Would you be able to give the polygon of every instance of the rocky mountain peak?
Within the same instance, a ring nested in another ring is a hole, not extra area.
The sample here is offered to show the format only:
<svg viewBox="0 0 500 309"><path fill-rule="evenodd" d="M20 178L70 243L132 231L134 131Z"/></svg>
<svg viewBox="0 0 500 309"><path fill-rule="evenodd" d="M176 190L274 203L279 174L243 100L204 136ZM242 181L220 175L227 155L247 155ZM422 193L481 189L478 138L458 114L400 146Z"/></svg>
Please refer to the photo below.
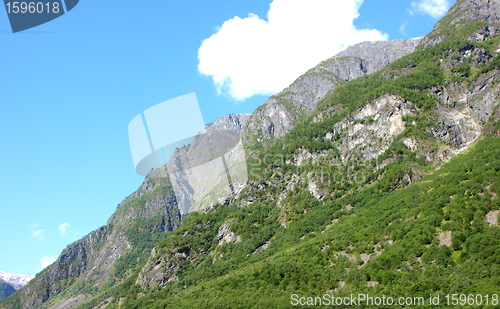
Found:
<svg viewBox="0 0 500 309"><path fill-rule="evenodd" d="M246 127L243 131L244 136L248 141L254 139L259 142L275 137L282 137L293 128L297 120L301 115L308 114L313 111L319 101L329 92L336 87L359 77L376 72L395 60L413 52L422 38L415 39L386 41L364 42L351 46L331 58L323 61L298 78L288 87L279 93L272 96L250 116Z"/></svg>
<svg viewBox="0 0 500 309"><path fill-rule="evenodd" d="M239 134L250 118L252 114L233 114L233 113L218 118L205 126L205 130L227 130L235 132Z"/></svg>
<svg viewBox="0 0 500 309"><path fill-rule="evenodd" d="M498 0L460 0L449 10L449 16L453 18L452 23L453 25L463 20L467 20L484 22L491 23L500 23L500 8Z"/></svg>
<svg viewBox="0 0 500 309"><path fill-rule="evenodd" d="M425 37L422 41L421 47L424 48L430 45L434 45L441 42L457 29L471 22L476 22L483 23L483 25L479 24L476 32L469 39L474 42L484 41L489 37L500 32L500 6L498 0L458 0L450 9L445 17L440 20L434 27L431 33Z"/></svg>

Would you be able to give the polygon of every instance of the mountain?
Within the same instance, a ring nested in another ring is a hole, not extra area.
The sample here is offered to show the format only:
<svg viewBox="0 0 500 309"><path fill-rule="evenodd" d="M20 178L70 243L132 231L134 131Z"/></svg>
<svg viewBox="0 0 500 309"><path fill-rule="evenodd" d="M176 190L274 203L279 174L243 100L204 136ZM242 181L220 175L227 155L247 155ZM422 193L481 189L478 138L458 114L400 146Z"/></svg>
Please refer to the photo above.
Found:
<svg viewBox="0 0 500 309"><path fill-rule="evenodd" d="M143 262L148 255L144 250L166 236L167 232L176 229L180 224L181 218L170 183L155 170L148 174L140 188L118 205L117 209L105 225L65 248L55 263L46 268L41 272L20 291L10 297L17 307L24 308L47 307L64 299L70 299L73 305L88 298L88 295L98 287L105 285L108 287L129 277L135 266Z"/></svg>
<svg viewBox="0 0 500 309"><path fill-rule="evenodd" d="M394 301L394 307L410 306L397 303L401 298L415 305L437 301L435 307L447 307L454 294L468 296L455 301L470 306L480 304L497 308L500 279L500 157L500 112L498 108L500 92L500 38L497 34L500 2L488 0L459 0L428 36L419 40L363 44L310 70L282 92L272 97L251 115L229 115L207 126L207 130L236 130L246 140L248 183L222 202L191 213L180 212L175 194L164 167L152 170L139 189L121 203L106 225L67 247L56 262L40 273L22 289L0 302L0 308L287 308L302 304L327 305L362 295ZM355 298L354 307L372 307L365 301ZM178 150L177 155L187 153L200 142Z"/></svg>
<svg viewBox="0 0 500 309"><path fill-rule="evenodd" d="M250 118L252 114L228 114L230 115L223 116L218 118L214 121L206 125L205 128L207 130L227 130L235 132L240 134L243 129Z"/></svg>
<svg viewBox="0 0 500 309"><path fill-rule="evenodd" d="M319 101L330 91L336 87L359 77L376 72L388 64L414 51L421 38L416 39L372 42L364 42L349 47L335 56L322 62L315 67L309 70L281 92L272 96L252 114L244 131L244 136L247 140L261 142L274 137L280 138L290 131L302 116L310 114L314 109Z"/></svg>
<svg viewBox="0 0 500 309"><path fill-rule="evenodd" d="M0 279L0 300L5 298L13 294L16 290L13 286L4 281Z"/></svg>
<svg viewBox="0 0 500 309"><path fill-rule="evenodd" d="M468 36L467 39L473 42L480 42L484 41L500 32L500 14L497 1L477 0L479 1L457 0L455 4L449 11L446 16L439 21L435 26L432 32L426 36L422 43L422 48L439 43L447 39L462 38L464 34ZM456 31L457 27L463 31Z"/></svg>
<svg viewBox="0 0 500 309"><path fill-rule="evenodd" d="M22 274L15 274L2 271L0 271L0 279L9 284L16 289L16 290L21 288L27 284L28 282L34 278L34 276Z"/></svg>

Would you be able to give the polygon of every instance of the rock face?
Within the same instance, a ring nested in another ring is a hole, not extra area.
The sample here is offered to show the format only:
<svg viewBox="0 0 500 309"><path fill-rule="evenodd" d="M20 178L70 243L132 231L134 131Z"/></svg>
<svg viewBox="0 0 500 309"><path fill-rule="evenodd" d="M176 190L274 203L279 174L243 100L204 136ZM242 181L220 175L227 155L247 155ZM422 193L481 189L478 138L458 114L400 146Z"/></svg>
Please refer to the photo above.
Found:
<svg viewBox="0 0 500 309"><path fill-rule="evenodd" d="M230 226L232 222L226 222L222 224L222 225L218 230L217 234L217 238L219 241L218 246L223 246L224 244L233 243L237 243L241 242L241 237L237 235L235 235L235 233L230 230Z"/></svg>
<svg viewBox="0 0 500 309"><path fill-rule="evenodd" d="M434 45L444 40L450 32L450 29L459 27L470 21L482 22L497 25L490 25L482 27L475 32L469 39L474 42L483 41L488 37L489 37L500 32L500 9L496 1L488 0L458 0L449 11L447 15L435 25L433 31L423 39L421 48L424 48L430 45Z"/></svg>
<svg viewBox="0 0 500 309"><path fill-rule="evenodd" d="M342 162L353 159L352 154L356 153L356 159L368 160L376 158L388 148L399 134L403 132L408 124L403 120L405 116L415 115L418 110L413 103L394 95L384 95L372 103L368 104L353 114L347 119L336 124L331 131L326 134L325 139L330 140L335 138L341 141L338 148ZM430 134L448 144L440 149L440 158L431 155L432 149L427 149L425 144L421 144L414 138L403 139L403 143L411 150L417 152L422 156L426 156L426 160L433 161L446 162L452 157L463 150L480 137L484 122L476 118L471 108L455 109L442 105L438 105L438 118L437 125L427 129ZM297 162L301 162L302 158L296 158Z"/></svg>
<svg viewBox="0 0 500 309"><path fill-rule="evenodd" d="M342 139L340 151L340 158L344 162L350 159L354 149L366 160L375 158L386 150L393 141L395 137L401 133L406 128L402 117L415 114L415 109L411 103L403 99L393 95L385 95L374 102L365 106L359 111L354 113L350 118L335 125L332 131L325 136L326 139L331 139L336 135Z"/></svg>
<svg viewBox="0 0 500 309"><path fill-rule="evenodd" d="M237 127L220 125L211 127L196 135L190 144L177 149L166 165L172 185L176 193L178 206L182 214L194 211L199 211L211 207L216 204L228 204L231 197L240 192L247 182L246 156ZM226 129L216 129L222 126Z"/></svg>
<svg viewBox="0 0 500 309"><path fill-rule="evenodd" d="M166 286L168 283L178 281L178 272L188 265L192 265L202 256L207 254L214 255L213 263L224 254L217 252L207 252L200 246L201 248L192 247L184 245L167 246L160 249L156 247L152 249L150 257L151 257L141 270L135 283L147 290L153 288ZM215 236L218 243L217 248L228 244L235 244L242 241L241 237L233 232L230 227L235 221L225 221L219 228ZM188 239L197 233L190 231L183 234L182 238ZM188 243L188 240L183 240L182 243ZM202 229L207 227L202 224Z"/></svg>
<svg viewBox="0 0 500 309"><path fill-rule="evenodd" d="M309 158L314 163L318 163L322 158L329 157L329 163L336 162L340 165L352 159L360 160L368 160L376 158L388 148L399 134L403 132L406 126L403 120L404 116L414 115L417 110L412 102L394 95L385 95L371 103L366 105L344 120L337 123L333 127L324 137L325 140L335 142L337 146L334 151L325 151L318 153L313 153L303 150L288 162L301 167ZM320 114L314 121L318 122L324 117ZM319 195L314 189L310 192L315 196ZM333 160L334 153L338 154L337 160Z"/></svg>
<svg viewBox="0 0 500 309"><path fill-rule="evenodd" d="M440 243L439 246L448 246L448 247L452 245L452 231L449 231L439 234L439 239Z"/></svg>
<svg viewBox="0 0 500 309"><path fill-rule="evenodd" d="M453 8L453 12L449 12L458 15L458 12L461 12L458 17L454 18L453 22L456 23L469 20L485 22L495 24L500 24L500 8L495 0L464 0L462 1L457 1L456 5Z"/></svg>
<svg viewBox="0 0 500 309"><path fill-rule="evenodd" d="M436 137L445 142L451 144L455 150L459 152L465 148L478 138L482 131L480 120L474 117L469 109L465 109L461 111L445 107L441 107L439 114L440 118L438 122L438 126L429 131Z"/></svg>
<svg viewBox="0 0 500 309"><path fill-rule="evenodd" d="M180 264L179 260L183 261L188 258L189 251L183 250L177 250L172 252L166 258L160 258L153 263L149 262L145 265L139 275L136 283L144 287L149 287L164 286L168 283L178 281L178 276L174 273L180 268L179 264ZM158 256L159 254L154 247L150 256Z"/></svg>
<svg viewBox="0 0 500 309"><path fill-rule="evenodd" d="M352 70L347 72L345 66L343 70L333 71L338 76L347 81L357 78L365 74L371 74L381 69L395 60L400 58L414 51L420 42L422 38L413 38L415 39L402 40L367 42L363 42L350 47L341 52L331 59L346 57L358 58L360 60L359 65L359 70L355 70L355 66L351 67L346 68Z"/></svg>
<svg viewBox="0 0 500 309"><path fill-rule="evenodd" d="M488 213L486 217L486 222L491 226L498 226L498 221L499 223L498 216L500 212L500 211L492 211Z"/></svg>
<svg viewBox="0 0 500 309"><path fill-rule="evenodd" d="M395 60L414 51L421 39L417 39L374 42L364 42L350 47L331 58L322 62L308 71L283 91L271 97L251 115L247 125L242 132L249 141L255 140L259 142L275 137L280 138L292 129L297 119L302 115L310 113L327 93L337 86L364 75L376 72Z"/></svg>
<svg viewBox="0 0 500 309"><path fill-rule="evenodd" d="M243 127L244 127L251 116L251 114L228 114L230 115L223 116L218 118L214 121L206 125L205 128L207 130L227 130L235 132L240 134Z"/></svg>

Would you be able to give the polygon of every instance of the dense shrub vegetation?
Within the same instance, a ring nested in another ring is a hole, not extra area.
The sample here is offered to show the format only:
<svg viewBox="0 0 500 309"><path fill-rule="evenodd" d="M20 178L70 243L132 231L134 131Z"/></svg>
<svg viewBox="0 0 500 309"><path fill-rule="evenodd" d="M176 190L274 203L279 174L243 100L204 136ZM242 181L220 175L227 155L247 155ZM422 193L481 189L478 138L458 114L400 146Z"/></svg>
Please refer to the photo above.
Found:
<svg viewBox="0 0 500 309"><path fill-rule="evenodd" d="M198 237L190 242L197 245L191 250L198 250L198 244L206 244L206 248L215 249L214 237L219 224L229 219L236 221L231 229L242 236L243 244L226 245L223 257L214 263L210 255L185 268L177 282L152 294L136 299L131 293L126 308L162 308L169 307L212 308L286 308L290 306L290 297L293 293L320 296L339 287L339 282L345 282L345 286L334 293L340 297L354 293L394 296L426 296L430 294L463 293L495 294L500 281L500 228L484 222L488 212L500 209L500 162L497 157L500 150L500 138L489 137L479 142L466 153L458 156L439 170L404 188L381 194L379 187L373 186L338 199L325 199L322 203L300 190L287 201L294 205L302 205L306 212L294 211L294 218L286 228L277 225L276 207L253 204L245 208L219 207L211 213L194 215L188 219L183 227L161 242L158 247L189 245L182 240L187 230ZM451 231L452 239L450 246L441 244L439 235ZM260 253L254 253L269 238L271 246ZM365 264L360 254L370 255L370 259ZM372 281L379 283L373 288L365 286Z"/></svg>

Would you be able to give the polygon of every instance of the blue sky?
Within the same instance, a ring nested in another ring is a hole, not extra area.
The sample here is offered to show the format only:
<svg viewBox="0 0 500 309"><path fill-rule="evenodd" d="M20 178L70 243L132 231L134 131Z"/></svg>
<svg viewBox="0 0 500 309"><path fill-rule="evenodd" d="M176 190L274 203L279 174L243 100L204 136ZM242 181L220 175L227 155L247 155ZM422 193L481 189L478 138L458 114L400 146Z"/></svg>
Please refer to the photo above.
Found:
<svg viewBox="0 0 500 309"><path fill-rule="evenodd" d="M67 245L103 225L123 199L137 189L144 178L134 172L127 136L127 127L130 120L145 109L164 101L187 93L196 92L205 123L229 113L250 113L271 94L280 90L304 71L335 51L364 38L404 39L426 35L453 1L441 0L300 0L205 1L195 0L178 1L162 0L139 2L82 0L74 9L58 19L26 31L12 35L5 10L0 9L0 171L0 232L3 236L1 241L0 270L34 275L59 255ZM312 32L337 45L329 45L318 40L309 42ZM314 10L332 12L317 19ZM272 77L264 82L260 81L264 75ZM315 27L314 20L325 20ZM286 29L297 31L292 36ZM268 38L262 33L272 33ZM312 44L317 48L305 48Z"/></svg>

